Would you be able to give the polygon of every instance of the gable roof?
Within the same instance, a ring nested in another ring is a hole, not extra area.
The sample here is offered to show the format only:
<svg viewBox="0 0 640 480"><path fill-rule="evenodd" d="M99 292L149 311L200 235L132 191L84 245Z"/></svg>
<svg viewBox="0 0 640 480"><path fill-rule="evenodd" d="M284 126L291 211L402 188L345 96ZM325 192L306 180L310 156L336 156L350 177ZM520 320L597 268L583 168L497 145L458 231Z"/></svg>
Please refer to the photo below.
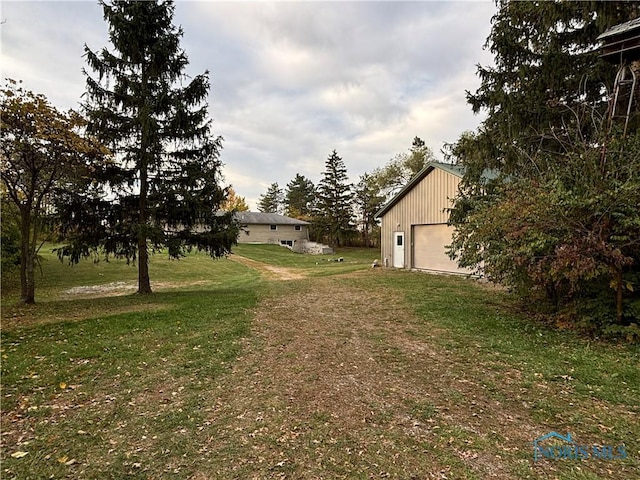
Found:
<svg viewBox="0 0 640 480"><path fill-rule="evenodd" d="M239 222L246 225L250 224L279 225L308 225L311 223L304 221L274 213L252 212L248 211L234 212L234 218Z"/></svg>
<svg viewBox="0 0 640 480"><path fill-rule="evenodd" d="M399 192L395 195L375 214L375 218L379 218L386 213L406 195L413 187L419 183L428 175L437 168L453 175L457 177L462 178L464 174L464 167L456 165L433 161L426 164Z"/></svg>

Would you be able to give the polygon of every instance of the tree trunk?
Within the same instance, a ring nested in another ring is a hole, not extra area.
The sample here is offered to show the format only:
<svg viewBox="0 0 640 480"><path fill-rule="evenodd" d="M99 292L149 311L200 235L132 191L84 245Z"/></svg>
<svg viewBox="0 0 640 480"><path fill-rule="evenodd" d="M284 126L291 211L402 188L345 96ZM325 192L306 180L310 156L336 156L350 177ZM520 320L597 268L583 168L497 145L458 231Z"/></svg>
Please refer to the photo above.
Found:
<svg viewBox="0 0 640 480"><path fill-rule="evenodd" d="M31 217L29 208L25 207L21 212L21 253L20 258L21 302L27 304L35 304L35 265L35 252L32 246Z"/></svg>
<svg viewBox="0 0 640 480"><path fill-rule="evenodd" d="M150 281L148 264L147 229L147 163L146 158L141 162L140 177L140 192L139 205L140 209L139 216L138 245L138 294L151 294L152 292L150 285ZM146 151L142 154L146 156Z"/></svg>
<svg viewBox="0 0 640 480"><path fill-rule="evenodd" d="M617 268L615 272L616 292L616 317L618 324L622 324L624 310L623 305L623 281L622 268Z"/></svg>

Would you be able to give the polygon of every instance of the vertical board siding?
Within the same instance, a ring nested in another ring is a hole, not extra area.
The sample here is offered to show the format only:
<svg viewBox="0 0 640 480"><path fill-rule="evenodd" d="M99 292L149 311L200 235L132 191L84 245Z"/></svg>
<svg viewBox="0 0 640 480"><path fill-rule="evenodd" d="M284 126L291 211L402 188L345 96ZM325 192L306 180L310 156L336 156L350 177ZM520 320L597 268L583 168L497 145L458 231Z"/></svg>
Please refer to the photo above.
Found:
<svg viewBox="0 0 640 480"><path fill-rule="evenodd" d="M452 207L452 200L457 195L460 178L439 168L434 168L431 172L408 192L387 212L381 217L381 254L383 263L386 258L389 266L393 265L393 233L397 231L405 232L405 259L404 264L408 267L414 265L411 258L414 242L411 225L436 224L447 224L449 215L445 209Z"/></svg>

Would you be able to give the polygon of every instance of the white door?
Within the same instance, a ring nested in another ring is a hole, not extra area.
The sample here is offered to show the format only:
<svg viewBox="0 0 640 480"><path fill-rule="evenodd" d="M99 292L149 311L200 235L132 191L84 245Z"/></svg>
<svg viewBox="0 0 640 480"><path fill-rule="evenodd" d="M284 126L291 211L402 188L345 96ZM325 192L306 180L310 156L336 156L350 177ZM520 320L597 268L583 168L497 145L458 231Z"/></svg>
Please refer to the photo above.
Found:
<svg viewBox="0 0 640 480"><path fill-rule="evenodd" d="M404 232L394 232L393 260L393 266L397 268L403 268L405 265L405 251Z"/></svg>

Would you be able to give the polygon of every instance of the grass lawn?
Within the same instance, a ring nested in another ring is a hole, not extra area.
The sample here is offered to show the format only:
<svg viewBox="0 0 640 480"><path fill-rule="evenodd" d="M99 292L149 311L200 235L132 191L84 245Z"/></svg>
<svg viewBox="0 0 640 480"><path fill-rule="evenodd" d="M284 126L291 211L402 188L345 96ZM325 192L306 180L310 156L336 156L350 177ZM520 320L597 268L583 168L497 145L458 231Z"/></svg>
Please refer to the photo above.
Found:
<svg viewBox="0 0 640 480"><path fill-rule="evenodd" d="M331 256L298 255L278 246L240 245L234 251L252 264L230 259L213 260L196 252L177 262L155 255L150 266L153 296L135 296L136 269L121 262L84 263L70 268L46 253L36 292L37 306L18 306L16 278L6 274L2 280L2 478L158 478L403 478L491 478L628 479L640 473L640 348L602 343L547 329L519 315L506 294L460 278L369 268L378 251L346 248ZM626 459L533 460L533 439L548 432L571 433L580 445L625 445ZM264 275L269 271L297 273L298 277Z"/></svg>

